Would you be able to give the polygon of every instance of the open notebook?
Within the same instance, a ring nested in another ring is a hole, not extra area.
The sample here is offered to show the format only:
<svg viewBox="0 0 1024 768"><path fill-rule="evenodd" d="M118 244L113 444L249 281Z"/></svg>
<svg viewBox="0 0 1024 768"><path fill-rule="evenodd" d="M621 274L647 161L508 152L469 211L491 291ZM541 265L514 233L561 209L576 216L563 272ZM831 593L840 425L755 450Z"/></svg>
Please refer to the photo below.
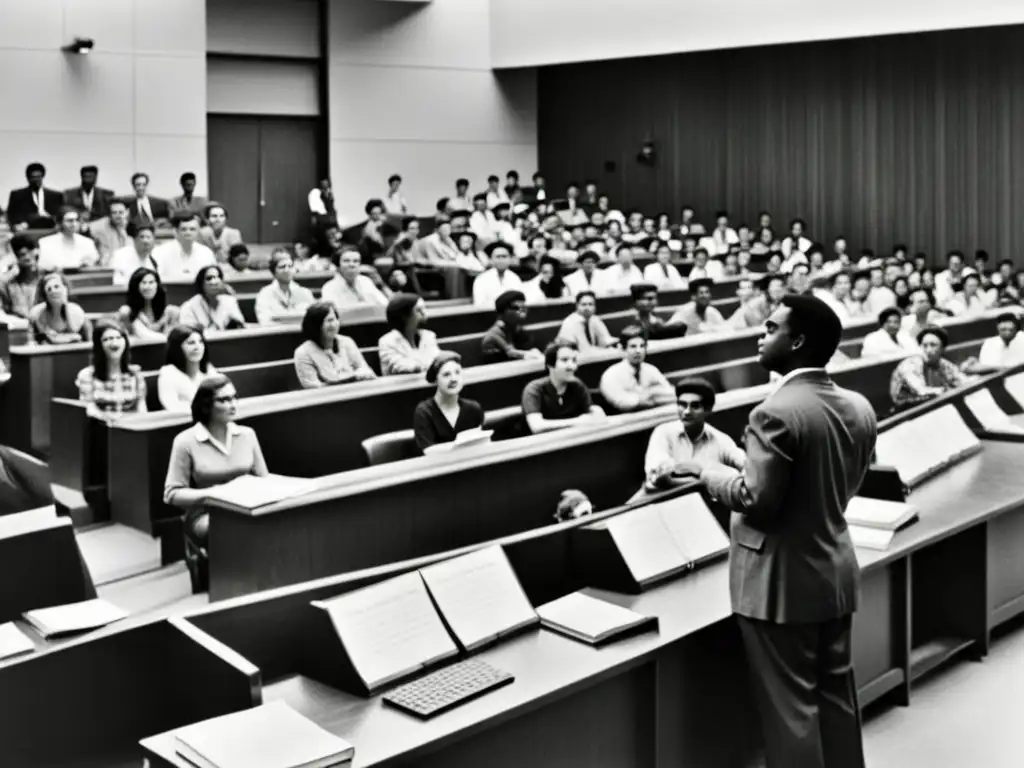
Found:
<svg viewBox="0 0 1024 768"><path fill-rule="evenodd" d="M538 607L537 612L544 627L589 644L597 645L617 638L639 628L657 624L657 617L649 617L581 592L575 592Z"/></svg>
<svg viewBox="0 0 1024 768"><path fill-rule="evenodd" d="M982 448L981 442L967 426L954 406L950 404L924 414L881 433L878 437L876 449L878 463L895 467L906 484L911 487L921 482L934 473L957 462Z"/></svg>

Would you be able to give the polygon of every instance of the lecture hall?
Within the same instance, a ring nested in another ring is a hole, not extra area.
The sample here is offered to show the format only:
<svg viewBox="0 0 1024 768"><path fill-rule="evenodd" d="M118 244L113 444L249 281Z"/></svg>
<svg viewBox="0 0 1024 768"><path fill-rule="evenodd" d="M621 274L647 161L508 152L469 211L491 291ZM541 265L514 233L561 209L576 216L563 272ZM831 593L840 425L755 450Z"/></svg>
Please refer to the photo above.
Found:
<svg viewBox="0 0 1024 768"><path fill-rule="evenodd" d="M1001 0L278 0L7 0L0 7L0 329L0 765L12 768L523 768L1018 768L1024 616L1024 259L1024 3Z"/></svg>

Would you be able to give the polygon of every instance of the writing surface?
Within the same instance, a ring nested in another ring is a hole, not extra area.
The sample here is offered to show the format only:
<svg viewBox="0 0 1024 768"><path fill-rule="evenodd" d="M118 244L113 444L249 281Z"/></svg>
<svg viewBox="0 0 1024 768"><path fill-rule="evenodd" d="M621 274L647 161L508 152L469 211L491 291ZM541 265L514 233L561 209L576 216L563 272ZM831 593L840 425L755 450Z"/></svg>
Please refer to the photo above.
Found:
<svg viewBox="0 0 1024 768"><path fill-rule="evenodd" d="M468 650L472 650L492 639L537 622L538 617L517 579L505 553L500 546L493 546L421 569L420 573L439 610L460 643Z"/></svg>
<svg viewBox="0 0 1024 768"><path fill-rule="evenodd" d="M662 519L656 505L649 505L622 514L608 521L607 528L632 576L641 585L654 579L684 569L688 563Z"/></svg>
<svg viewBox="0 0 1024 768"><path fill-rule="evenodd" d="M995 401L990 391L985 388L964 397L965 404L985 430L1020 433L1024 434L1024 430L1011 422L1009 417Z"/></svg>
<svg viewBox="0 0 1024 768"><path fill-rule="evenodd" d="M432 603L419 572L406 574L326 601L316 601L312 604L327 611L353 665L367 687L372 689L437 661L457 654L457 648Z"/></svg>
<svg viewBox="0 0 1024 768"><path fill-rule="evenodd" d="M34 646L32 642L25 634L21 632L13 622L7 622L0 625L0 660L14 656L32 652L34 650Z"/></svg>
<svg viewBox="0 0 1024 768"><path fill-rule="evenodd" d="M657 505L661 517L678 548L689 562L698 561L728 551L729 540L700 495L696 493L690 493Z"/></svg>
<svg viewBox="0 0 1024 768"><path fill-rule="evenodd" d="M929 470L929 459L927 452L920 444L922 440L928 442L916 419L898 425L879 434L876 445L876 454L878 463L895 467L905 483L912 485Z"/></svg>
<svg viewBox="0 0 1024 768"><path fill-rule="evenodd" d="M927 442L928 446L934 447L935 453L932 466L940 466L981 446L981 441L966 424L954 405L949 404L925 415Z"/></svg>

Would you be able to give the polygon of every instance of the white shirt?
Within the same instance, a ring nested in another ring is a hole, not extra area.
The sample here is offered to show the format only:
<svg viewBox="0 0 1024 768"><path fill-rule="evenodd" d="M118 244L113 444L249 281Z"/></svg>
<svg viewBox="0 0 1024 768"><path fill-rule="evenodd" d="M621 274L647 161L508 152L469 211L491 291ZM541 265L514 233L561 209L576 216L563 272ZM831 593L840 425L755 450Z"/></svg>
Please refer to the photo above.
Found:
<svg viewBox="0 0 1024 768"><path fill-rule="evenodd" d="M716 228L711 233L700 240L700 246L706 249L711 256L723 256L728 254L730 246L740 242L738 235L733 228L727 227L724 233Z"/></svg>
<svg viewBox="0 0 1024 768"><path fill-rule="evenodd" d="M661 371L653 365L645 362L640 365L639 372L626 359L607 367L601 376L599 385L601 394L607 402L619 411L624 412L635 410L639 407L641 399L649 393L659 391L672 394L672 387Z"/></svg>
<svg viewBox="0 0 1024 768"><path fill-rule="evenodd" d="M822 301L833 310L840 320L842 325L845 326L850 322L851 318L850 312L845 304L836 298L830 290L820 289L814 289L811 294Z"/></svg>
<svg viewBox="0 0 1024 768"><path fill-rule="evenodd" d="M499 276L496 269L492 267L475 277L473 284L473 301L474 305L483 307L494 308L496 298L506 291L513 290L523 290L523 283L519 276L510 270L506 270L503 275Z"/></svg>
<svg viewBox="0 0 1024 768"><path fill-rule="evenodd" d="M643 275L640 270L635 264L631 264L628 269L624 270L621 264L615 264L600 271L600 283L602 287L602 293L609 294L628 294L632 285L643 281Z"/></svg>
<svg viewBox="0 0 1024 768"><path fill-rule="evenodd" d="M385 307L389 301L376 286L370 278L364 275L356 275L354 283L350 285L342 275L338 274L324 285L321 294L321 299L332 303L339 310L349 307L363 305L378 306Z"/></svg>
<svg viewBox="0 0 1024 768"><path fill-rule="evenodd" d="M275 279L271 283L261 288L257 295L255 303L255 313L258 323L262 325L274 324L276 317L295 315L302 312L315 302L315 297L311 290L294 281L289 284L287 293Z"/></svg>
<svg viewBox="0 0 1024 768"><path fill-rule="evenodd" d="M486 244L495 239L495 227L496 221L492 213L488 210L483 212L474 210L470 217L469 225L470 229L482 243Z"/></svg>
<svg viewBox="0 0 1024 768"><path fill-rule="evenodd" d="M161 405L166 411L183 412L190 412L191 404L199 384L206 376L214 374L216 370L212 364L208 364L206 373L198 372L195 379L191 379L182 371L173 365L167 364L160 368L157 381L158 398Z"/></svg>
<svg viewBox="0 0 1024 768"><path fill-rule="evenodd" d="M112 281L114 285L124 286L128 284L131 277L138 268L147 267L159 273L155 260L150 255L141 260L133 244L116 250L111 257L110 266L113 271Z"/></svg>
<svg viewBox="0 0 1024 768"><path fill-rule="evenodd" d="M979 364L987 366L1006 368L1024 363L1024 333L1018 332L1008 345L1004 343L1002 339L997 336L984 340L979 353Z"/></svg>
<svg viewBox="0 0 1024 768"><path fill-rule="evenodd" d="M681 276L677 268L671 264L663 265L656 262L645 266L643 276L644 281L651 283L657 286L659 290L681 289L685 289L689 282Z"/></svg>
<svg viewBox="0 0 1024 768"><path fill-rule="evenodd" d="M958 317L975 317L984 314L987 310L989 306L985 298L980 292L975 294L969 299L961 292L954 295L946 304L946 309Z"/></svg>
<svg viewBox="0 0 1024 768"><path fill-rule="evenodd" d="M326 207L323 201L320 187L317 187L310 191L307 199L310 212L319 215L326 215L327 213Z"/></svg>
<svg viewBox="0 0 1024 768"><path fill-rule="evenodd" d="M688 276L688 280L707 278L715 282L720 281L723 277L724 268L720 261L710 260L706 263L704 268L694 266L691 270Z"/></svg>
<svg viewBox="0 0 1024 768"><path fill-rule="evenodd" d="M541 285L540 277L539 275L523 283L522 290L528 304L541 303L552 300L544 294ZM568 291L563 285L562 297L569 296Z"/></svg>
<svg viewBox="0 0 1024 768"><path fill-rule="evenodd" d="M578 294L585 291L593 291L597 297L604 294L604 287L600 278L601 270L595 269L591 276L589 283L581 267L568 275L563 280L570 296L574 297Z"/></svg>
<svg viewBox="0 0 1024 768"><path fill-rule="evenodd" d="M862 348L861 357L863 358L886 355L902 352L916 352L919 348L917 342L908 334L901 329L894 338L885 330L881 328L865 336Z"/></svg>
<svg viewBox="0 0 1024 768"><path fill-rule="evenodd" d="M407 203L405 199L399 192L395 194L385 196L383 200L384 209L387 214L398 215L404 214L407 210Z"/></svg>
<svg viewBox="0 0 1024 768"><path fill-rule="evenodd" d="M500 203L509 203L510 201L508 196L504 190L500 189L496 192L487 191L487 208L492 209Z"/></svg>
<svg viewBox="0 0 1024 768"><path fill-rule="evenodd" d="M204 267L217 265L216 257L211 249L199 243L192 243L191 255L186 255L178 241L174 240L162 244L155 247L152 254L153 258L157 263L159 276L163 282L179 282L189 283L193 282L197 273Z"/></svg>
<svg viewBox="0 0 1024 768"><path fill-rule="evenodd" d="M793 241L791 236L788 236L781 241L781 252L786 258L790 257L794 250L804 253L811 248L812 242L807 238L803 236L799 236L796 250L793 247Z"/></svg>
<svg viewBox="0 0 1024 768"><path fill-rule="evenodd" d="M38 243L39 249L38 269L42 272L55 270L78 269L84 266L92 266L98 262L99 257L95 244L91 239L76 233L69 240L61 232L41 238Z"/></svg>

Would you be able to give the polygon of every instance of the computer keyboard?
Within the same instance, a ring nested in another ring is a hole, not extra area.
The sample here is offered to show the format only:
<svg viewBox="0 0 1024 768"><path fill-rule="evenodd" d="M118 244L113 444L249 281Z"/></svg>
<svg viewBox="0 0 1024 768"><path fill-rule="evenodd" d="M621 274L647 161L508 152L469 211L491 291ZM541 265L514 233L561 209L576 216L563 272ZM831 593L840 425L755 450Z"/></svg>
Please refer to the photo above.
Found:
<svg viewBox="0 0 1024 768"><path fill-rule="evenodd" d="M428 718L447 710L489 691L513 682L514 678L511 674L497 669L478 659L470 658L421 677L384 694L383 699L385 703L421 718Z"/></svg>

